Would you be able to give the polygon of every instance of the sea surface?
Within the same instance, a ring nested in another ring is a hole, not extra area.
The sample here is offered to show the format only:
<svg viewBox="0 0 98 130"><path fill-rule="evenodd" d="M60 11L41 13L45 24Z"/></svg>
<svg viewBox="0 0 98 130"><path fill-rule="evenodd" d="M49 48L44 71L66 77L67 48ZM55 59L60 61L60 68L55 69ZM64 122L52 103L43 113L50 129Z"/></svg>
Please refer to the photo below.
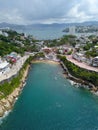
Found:
<svg viewBox="0 0 98 130"><path fill-rule="evenodd" d="M62 31L67 27L63 27L57 26L56 27L54 26L50 27L52 26L47 26L45 27L37 27L25 28L21 29L23 28L18 29L20 28L16 29L18 28L13 29L20 33L25 33L27 35L32 35L35 39L40 40L49 40L61 38L63 35L68 35L70 34ZM83 36L96 35L96 33L76 33L73 35L79 36L77 37Z"/></svg>
<svg viewBox="0 0 98 130"><path fill-rule="evenodd" d="M8 116L4 118L2 123L0 126L0 130L98 130L98 97L92 94L86 90L77 88L71 85L69 81L64 77L62 68L58 65L53 64L41 63L33 63L31 67L27 80L27 82L20 96L16 102L13 109L9 114Z"/></svg>
<svg viewBox="0 0 98 130"><path fill-rule="evenodd" d="M56 39L60 38L64 35L66 34L63 32L62 32L64 29L64 27L31 27L33 28L28 28L20 29L22 28L18 29L14 29L18 32L21 33L26 33L28 35L33 35L34 38L38 40L43 40Z"/></svg>

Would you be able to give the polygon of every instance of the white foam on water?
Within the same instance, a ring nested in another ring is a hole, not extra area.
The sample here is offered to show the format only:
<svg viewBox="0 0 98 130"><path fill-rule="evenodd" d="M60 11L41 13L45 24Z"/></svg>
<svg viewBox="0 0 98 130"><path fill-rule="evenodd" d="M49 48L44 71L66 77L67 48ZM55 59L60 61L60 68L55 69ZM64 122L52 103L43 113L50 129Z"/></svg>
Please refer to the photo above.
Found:
<svg viewBox="0 0 98 130"><path fill-rule="evenodd" d="M3 121L9 114L12 110L13 109L10 110L5 112L3 116L4 117L0 117L0 126L3 122ZM18 99L18 96L17 98L16 96L15 101L13 105L15 104Z"/></svg>
<svg viewBox="0 0 98 130"><path fill-rule="evenodd" d="M11 111L10 109L9 111L7 111L5 112L3 117L0 117L0 126L2 124L4 119L8 116Z"/></svg>
<svg viewBox="0 0 98 130"><path fill-rule="evenodd" d="M3 122L3 121L9 114L12 110L12 109L8 111L6 111L3 116L4 117L0 117L0 126ZM18 99L19 97L20 96L16 97L14 102L13 105L14 107L14 105ZM26 81L25 83L23 87L26 85Z"/></svg>
<svg viewBox="0 0 98 130"><path fill-rule="evenodd" d="M77 83L72 80L69 80L69 81L71 85L76 87L77 88L78 88L82 85L79 83Z"/></svg>

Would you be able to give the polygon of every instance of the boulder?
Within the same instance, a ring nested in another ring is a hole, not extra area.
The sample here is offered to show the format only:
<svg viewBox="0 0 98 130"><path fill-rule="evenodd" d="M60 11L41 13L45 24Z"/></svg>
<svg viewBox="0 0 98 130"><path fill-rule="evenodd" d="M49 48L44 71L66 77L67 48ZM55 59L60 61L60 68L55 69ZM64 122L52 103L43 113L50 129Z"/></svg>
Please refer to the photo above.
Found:
<svg viewBox="0 0 98 130"><path fill-rule="evenodd" d="M5 105L4 103L4 106L7 111L11 109L11 105L9 101L7 101Z"/></svg>
<svg viewBox="0 0 98 130"><path fill-rule="evenodd" d="M9 103L12 105L13 105L15 98L13 96L9 96L8 99Z"/></svg>
<svg viewBox="0 0 98 130"><path fill-rule="evenodd" d="M2 107L3 105L6 111L7 109L7 111L11 109L11 105L9 101L6 99L2 99L1 101Z"/></svg>
<svg viewBox="0 0 98 130"><path fill-rule="evenodd" d="M0 117L2 117L3 116L5 111L4 110L2 106L0 104Z"/></svg>

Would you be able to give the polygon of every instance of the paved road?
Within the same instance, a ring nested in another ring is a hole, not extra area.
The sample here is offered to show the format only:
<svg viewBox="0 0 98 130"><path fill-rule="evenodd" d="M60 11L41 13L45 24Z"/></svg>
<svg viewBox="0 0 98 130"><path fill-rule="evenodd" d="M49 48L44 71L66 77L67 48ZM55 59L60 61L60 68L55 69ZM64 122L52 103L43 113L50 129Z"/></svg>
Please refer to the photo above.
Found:
<svg viewBox="0 0 98 130"><path fill-rule="evenodd" d="M17 73L22 67L24 63L27 59L29 56L27 55L25 56L20 58L16 63L16 65L15 63L12 67L7 73L0 75L0 82L4 80L8 79L17 74Z"/></svg>
<svg viewBox="0 0 98 130"><path fill-rule="evenodd" d="M80 67L85 69L93 71L98 72L98 67L93 67L86 64L87 63L80 62L72 58L72 55L68 55L67 57L66 55L67 60L71 61L71 62Z"/></svg>

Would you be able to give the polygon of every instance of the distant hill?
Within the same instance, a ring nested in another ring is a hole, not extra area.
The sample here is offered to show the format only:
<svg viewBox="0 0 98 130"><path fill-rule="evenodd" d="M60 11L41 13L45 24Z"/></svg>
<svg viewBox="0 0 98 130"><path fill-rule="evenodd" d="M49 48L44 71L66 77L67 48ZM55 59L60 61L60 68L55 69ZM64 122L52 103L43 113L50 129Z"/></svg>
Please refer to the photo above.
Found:
<svg viewBox="0 0 98 130"><path fill-rule="evenodd" d="M70 26L81 26L79 25L84 26L92 25L97 26L98 26L98 21L86 21L88 22L76 23L66 23L58 24L60 23L46 24L38 24L24 25L10 24L5 22L1 23L0 24L0 28L4 28L8 27L15 30L16 29L20 29L33 28L46 27L65 27L63 28Z"/></svg>
<svg viewBox="0 0 98 130"><path fill-rule="evenodd" d="M84 26L93 25L98 26L98 21L86 21L88 22L76 23L61 23L60 25L60 23L46 24L34 24L28 25L25 27L62 27L75 26L79 26L80 25Z"/></svg>
<svg viewBox="0 0 98 130"><path fill-rule="evenodd" d="M5 28L10 27L8 28L15 29L16 27L16 29L20 28L24 28L26 26L23 25L11 24L4 22L2 23L0 23L0 28Z"/></svg>

